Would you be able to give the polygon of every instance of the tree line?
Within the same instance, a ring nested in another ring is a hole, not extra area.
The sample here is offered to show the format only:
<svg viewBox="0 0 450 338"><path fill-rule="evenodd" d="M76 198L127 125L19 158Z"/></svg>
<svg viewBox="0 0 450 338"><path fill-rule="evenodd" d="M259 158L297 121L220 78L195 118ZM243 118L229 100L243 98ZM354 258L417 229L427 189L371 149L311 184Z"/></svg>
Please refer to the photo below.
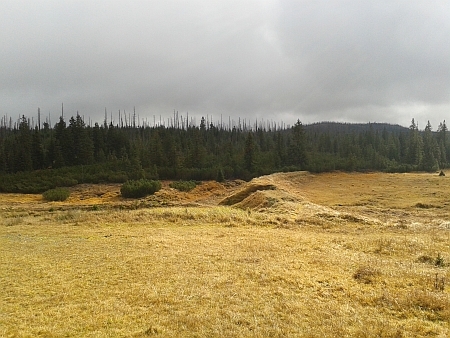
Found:
<svg viewBox="0 0 450 338"><path fill-rule="evenodd" d="M109 123L87 125L79 114L71 117L68 122L61 116L56 124L31 127L28 119L24 115L13 128L4 126L0 127L0 191L38 192L52 186L66 186L78 183L121 182L131 179L211 180L219 177L249 180L253 177L281 171L307 170L313 172L320 172L336 170L351 171L373 170L394 172L423 171L433 171L447 167L450 156L450 148L445 121L441 122L435 132L429 122L423 131L419 130L418 125L413 118L409 128L385 124L365 124L319 123L304 126L299 120L292 127L274 128L263 126L251 128L225 128L221 125L207 124L203 117L199 126L120 126Z"/></svg>

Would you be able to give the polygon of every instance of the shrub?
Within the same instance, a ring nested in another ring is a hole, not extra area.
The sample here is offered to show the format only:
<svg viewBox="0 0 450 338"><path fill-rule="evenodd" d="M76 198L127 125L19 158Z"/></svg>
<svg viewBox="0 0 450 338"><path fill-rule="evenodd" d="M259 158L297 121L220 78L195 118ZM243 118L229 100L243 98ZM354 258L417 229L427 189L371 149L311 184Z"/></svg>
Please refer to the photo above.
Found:
<svg viewBox="0 0 450 338"><path fill-rule="evenodd" d="M65 201L70 195L70 191L66 188L54 188L56 189L52 189L48 190L42 194L44 199L48 201Z"/></svg>
<svg viewBox="0 0 450 338"><path fill-rule="evenodd" d="M56 176L53 180L54 184L57 186L62 187L60 186L67 187L74 186L78 184L78 182L77 180L72 178L69 176L71 174L67 174L67 176Z"/></svg>
<svg viewBox="0 0 450 338"><path fill-rule="evenodd" d="M138 198L153 194L161 189L161 183L158 181L141 179L139 180L129 180L123 184L120 190L123 197L128 198Z"/></svg>
<svg viewBox="0 0 450 338"><path fill-rule="evenodd" d="M170 184L169 186L180 191L187 192L193 189L197 186L198 182L194 181L190 180L192 181L175 181L171 183Z"/></svg>
<svg viewBox="0 0 450 338"><path fill-rule="evenodd" d="M221 167L218 171L216 181L220 183L224 182L225 180L225 178L224 173L222 168Z"/></svg>
<svg viewBox="0 0 450 338"><path fill-rule="evenodd" d="M128 178L127 174L123 172L115 172L117 173L112 173L108 175L107 180L108 182L115 183L122 183L127 182Z"/></svg>

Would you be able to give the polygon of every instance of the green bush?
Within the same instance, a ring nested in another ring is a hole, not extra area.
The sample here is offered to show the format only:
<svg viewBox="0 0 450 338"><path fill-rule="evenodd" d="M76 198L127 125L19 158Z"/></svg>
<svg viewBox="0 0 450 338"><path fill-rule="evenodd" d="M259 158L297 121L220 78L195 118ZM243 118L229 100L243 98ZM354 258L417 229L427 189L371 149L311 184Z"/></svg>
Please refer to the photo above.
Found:
<svg viewBox="0 0 450 338"><path fill-rule="evenodd" d="M78 181L69 176L71 174L67 174L67 176L56 176L53 180L54 184L57 186L62 187L60 186L67 187L74 186L78 184Z"/></svg>
<svg viewBox="0 0 450 338"><path fill-rule="evenodd" d="M192 181L175 181L170 183L169 186L180 191L187 192L193 189L197 186L198 182L194 181L190 180Z"/></svg>
<svg viewBox="0 0 450 338"><path fill-rule="evenodd" d="M54 188L56 189L52 189L48 190L42 194L44 199L48 201L65 201L70 195L70 191L66 188Z"/></svg>
<svg viewBox="0 0 450 338"><path fill-rule="evenodd" d="M224 182L225 180L224 172L222 168L219 168L217 175L216 181L220 183Z"/></svg>
<svg viewBox="0 0 450 338"><path fill-rule="evenodd" d="M115 172L117 173L112 173L107 177L107 181L113 183L122 183L127 182L128 178L127 174L123 172Z"/></svg>
<svg viewBox="0 0 450 338"><path fill-rule="evenodd" d="M158 181L141 179L139 180L129 180L123 184L120 190L123 197L128 198L138 198L153 194L161 189L161 183Z"/></svg>

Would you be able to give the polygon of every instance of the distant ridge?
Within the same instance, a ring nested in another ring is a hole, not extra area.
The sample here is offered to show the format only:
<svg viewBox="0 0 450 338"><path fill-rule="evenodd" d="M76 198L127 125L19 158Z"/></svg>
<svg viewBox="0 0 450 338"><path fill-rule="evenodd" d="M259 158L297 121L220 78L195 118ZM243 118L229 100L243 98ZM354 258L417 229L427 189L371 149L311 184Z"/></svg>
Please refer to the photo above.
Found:
<svg viewBox="0 0 450 338"><path fill-rule="evenodd" d="M330 122L320 122L314 123L308 125L304 125L305 130L316 132L333 132L346 133L363 132L371 130L381 132L385 129L387 132L391 132L398 133L408 131L408 128L401 126L397 124L381 123L352 123Z"/></svg>

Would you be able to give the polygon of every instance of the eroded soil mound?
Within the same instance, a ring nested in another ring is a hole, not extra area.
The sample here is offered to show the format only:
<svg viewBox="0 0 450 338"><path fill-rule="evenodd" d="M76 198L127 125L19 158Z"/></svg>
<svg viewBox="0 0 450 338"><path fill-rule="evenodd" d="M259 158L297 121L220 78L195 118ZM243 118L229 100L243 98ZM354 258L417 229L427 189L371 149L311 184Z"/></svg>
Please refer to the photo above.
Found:
<svg viewBox="0 0 450 338"><path fill-rule="evenodd" d="M314 176L306 172L295 172L291 173L280 173L259 177L243 185L241 189L233 193L221 201L219 205L227 205L247 210L253 210L275 215L289 219L298 223L318 224L331 223L337 223L350 221L358 223L373 223L378 221L362 216L354 216L327 206L316 204L304 196L304 185L314 179Z"/></svg>
<svg viewBox="0 0 450 338"><path fill-rule="evenodd" d="M261 184L254 180L253 180L248 184L241 190L229 196L220 202L219 205L234 205L243 201L247 199L253 195L257 192L260 192L266 190L275 190L276 186L272 184ZM258 196L262 196L259 193Z"/></svg>
<svg viewBox="0 0 450 338"><path fill-rule="evenodd" d="M258 177L243 185L243 187L222 200L219 204L224 205L237 206L235 207L257 209L270 207L275 205L280 208L282 204L291 202L295 203L299 203L305 200L302 193L301 183L311 180L313 176L307 172L295 172L293 173L278 173L270 175Z"/></svg>

